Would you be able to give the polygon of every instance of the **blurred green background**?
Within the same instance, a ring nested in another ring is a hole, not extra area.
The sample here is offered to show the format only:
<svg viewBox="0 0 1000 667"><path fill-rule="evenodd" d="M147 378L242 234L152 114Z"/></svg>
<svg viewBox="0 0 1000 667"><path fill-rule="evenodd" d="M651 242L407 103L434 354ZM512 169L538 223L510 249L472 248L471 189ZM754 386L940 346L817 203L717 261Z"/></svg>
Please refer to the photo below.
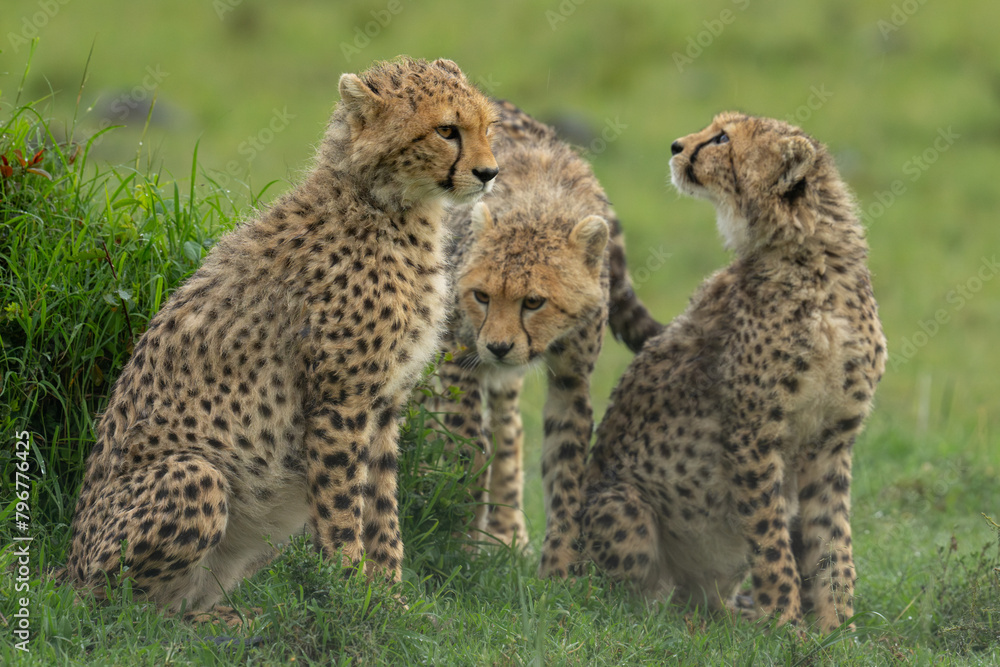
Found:
<svg viewBox="0 0 1000 667"><path fill-rule="evenodd" d="M915 484L937 483L940 519L927 537L940 544L950 530L980 524L979 511L1000 514L1000 493L991 508L965 502L964 488L1000 488L1000 348L996 331L1000 321L1000 193L995 182L1000 170L1000 4L986 0L954 2L712 0L704 3L573 1L482 3L410 2L406 1L266 3L253 0L178 0L167 2L5 0L0 27L0 102L5 108L53 95L50 115L79 139L109 125L127 126L103 136L91 155L117 163L134 162L141 137L141 159L185 182L197 144L200 165L242 201L274 179L264 201L287 189L307 167L337 96L338 76L398 54L453 58L482 89L560 127L590 158L625 226L629 261L641 297L664 322L679 313L699 281L726 262L709 204L678 197L668 183L667 166L672 139L700 129L721 109L734 109L791 120L829 145L862 207L869 230L875 289L889 342L890 366L876 397L876 411L859 446L857 494L878 502L905 499L901 511L922 522L924 505L905 506ZM537 461L544 379L534 374L526 398L528 512L536 538L543 525ZM592 392L599 418L613 384L632 358L622 345L608 341ZM20 95L21 80L33 36L41 38ZM145 136L142 130L152 98L156 101Z"/></svg>

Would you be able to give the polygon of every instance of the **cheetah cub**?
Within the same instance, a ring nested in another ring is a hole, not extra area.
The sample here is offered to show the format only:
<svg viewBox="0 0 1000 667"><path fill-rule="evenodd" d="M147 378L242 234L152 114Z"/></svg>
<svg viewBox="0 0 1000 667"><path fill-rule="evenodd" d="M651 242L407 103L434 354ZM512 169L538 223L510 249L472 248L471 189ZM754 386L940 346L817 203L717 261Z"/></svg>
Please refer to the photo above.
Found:
<svg viewBox="0 0 1000 667"><path fill-rule="evenodd" d="M630 581L651 598L674 591L675 598L720 608L750 572L752 581L752 618L776 617L780 623L800 621L807 610L815 610L819 627L828 632L852 616L854 576L849 519L852 446L871 407L874 390L885 368L886 347L866 266L867 246L852 198L825 147L785 122L723 112L706 129L672 143L671 181L682 192L714 203L720 232L735 256L734 263L710 277L695 293L688 308L638 354L615 389L586 473L587 498L582 520L587 556L613 576Z"/></svg>
<svg viewBox="0 0 1000 667"><path fill-rule="evenodd" d="M542 366L548 383L544 412L542 470L547 526L540 573L565 576L579 530L576 520L581 500L580 480L593 429L589 382L607 324L634 351L661 328L634 293L627 271L621 226L588 163L557 137L554 130L504 101L493 146L502 171L495 190L474 207L454 208L448 222L457 231L450 255L453 264L454 298L443 348L453 356L439 368L442 384L462 389L460 404L448 404L444 424L477 444L471 467L484 473L471 484L480 502L472 527L473 536L482 530L505 544L527 544L522 505L523 492L523 435L519 403L523 377L532 366Z"/></svg>
<svg viewBox="0 0 1000 667"><path fill-rule="evenodd" d="M487 135L497 111L450 60L428 62L403 57L339 79L340 96L313 166L301 185L218 242L199 270L174 295L150 324L117 382L98 429L75 514L67 571L77 585L98 591L122 569L151 600L169 610L205 610L274 554L271 546L308 524L320 553L349 565L366 558L368 572L399 580L403 551L397 511L397 413L436 347L447 302L443 220L445 201L470 202L489 191L498 170Z"/></svg>

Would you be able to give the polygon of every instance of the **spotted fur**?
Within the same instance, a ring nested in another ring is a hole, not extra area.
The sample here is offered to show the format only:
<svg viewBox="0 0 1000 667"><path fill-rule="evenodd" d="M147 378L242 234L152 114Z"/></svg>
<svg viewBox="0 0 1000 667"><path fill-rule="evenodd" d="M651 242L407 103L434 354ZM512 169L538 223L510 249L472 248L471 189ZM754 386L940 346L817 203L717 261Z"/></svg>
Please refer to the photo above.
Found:
<svg viewBox="0 0 1000 667"><path fill-rule="evenodd" d="M522 449L523 439L519 402L523 376L531 366L541 366L548 380L542 453L542 467L547 527L540 571L564 576L579 528L574 519L580 502L580 477L593 426L588 386L611 309L611 326L634 350L661 328L635 296L626 271L621 227L589 165L548 127L505 102L494 146L502 174L493 192L473 208L456 209L450 221L457 234L451 255L454 266L454 303L444 348L453 358L440 368L443 383L461 388L461 405L448 407L447 426L479 444L472 468L485 471L472 487L485 490L476 497L493 505L480 505L473 527L507 543L524 542Z"/></svg>
<svg viewBox="0 0 1000 667"><path fill-rule="evenodd" d="M627 580L651 598L674 591L675 599L721 607L750 572L753 603L748 616L796 623L811 607L822 630L829 631L851 617L855 577L849 519L852 446L871 408L873 395L886 363L886 347L866 266L867 247L852 199L825 147L785 122L723 112L707 128L672 144L671 179L680 192L711 201L717 209L719 229L736 259L711 277L693 295L689 307L638 354L614 391L588 466L585 509L582 518L586 555L614 577Z"/></svg>
<svg viewBox="0 0 1000 667"><path fill-rule="evenodd" d="M471 202L490 190L497 168L486 133L497 115L493 104L470 85L454 62L401 58L340 79L340 96L314 164L300 186L220 240L197 272L171 298L149 325L117 382L99 426L75 514L67 571L77 585L98 591L122 569L150 599L168 609L204 610L273 555L272 546L307 524L322 555L353 565L366 555L368 572L399 580L403 549L397 510L397 414L423 367L437 347L447 303L443 221L445 201Z"/></svg>

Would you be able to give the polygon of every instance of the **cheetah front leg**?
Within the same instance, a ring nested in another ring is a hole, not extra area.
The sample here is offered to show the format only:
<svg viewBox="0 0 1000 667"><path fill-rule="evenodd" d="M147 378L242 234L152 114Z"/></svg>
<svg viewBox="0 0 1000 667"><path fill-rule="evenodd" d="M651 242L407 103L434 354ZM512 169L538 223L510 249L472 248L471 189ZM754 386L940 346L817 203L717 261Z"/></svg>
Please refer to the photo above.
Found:
<svg viewBox="0 0 1000 667"><path fill-rule="evenodd" d="M499 385L490 387L487 394L490 427L487 439L494 442L494 456L490 468L490 484L489 488L490 504L487 531L506 545L522 547L527 545L527 535L522 507L523 499L523 430L519 404L519 398L523 382L521 376L516 376Z"/></svg>
<svg viewBox="0 0 1000 667"><path fill-rule="evenodd" d="M370 446L368 479L364 486L363 520L364 526L363 543L367 555L366 573L370 576L382 571L392 581L400 581L403 546L399 525L398 506L398 438L399 428L398 417L405 400L400 396L386 404L377 404L372 414L376 421L375 432Z"/></svg>
<svg viewBox="0 0 1000 667"><path fill-rule="evenodd" d="M310 524L316 545L325 558L334 559L339 552L344 567L351 567L360 562L364 553L362 528L363 494L368 478L372 436L375 426L369 414L370 402L359 396L353 396L335 405L323 404L313 409L307 417L304 445L307 462L307 497L310 508Z"/></svg>
<svg viewBox="0 0 1000 667"><path fill-rule="evenodd" d="M481 385L479 379L454 362L445 362L440 368L439 375L443 388L447 391L451 386L459 390L458 404L450 403L444 406L445 414L442 422L450 432L466 441L460 452L467 466L467 481L474 507L474 512L469 533L470 537L478 539L485 530L488 511L486 496L491 469L488 465L491 454L490 442L485 436L483 426L483 406Z"/></svg>
<svg viewBox="0 0 1000 667"><path fill-rule="evenodd" d="M579 520L582 495L582 476L593 429L593 417L590 399L590 377L601 346L605 319L603 314L568 340L559 344L565 347L562 354L548 354L548 391L544 411L544 437L542 455L542 469L546 530L538 576L566 577L572 565L581 559L578 543L580 532Z"/></svg>
<svg viewBox="0 0 1000 667"><path fill-rule="evenodd" d="M777 617L779 624L800 621L802 617L801 582L792 550L789 509L783 491L785 480L785 464L777 445L779 439L758 432L754 434L747 430L734 433L733 442L738 444L729 451L739 451L739 456L732 456L733 481L735 485L733 495L742 532L752 551L751 571L754 611L753 615L760 617Z"/></svg>
<svg viewBox="0 0 1000 667"><path fill-rule="evenodd" d="M855 437L860 428L860 420L847 419L827 431L830 437L803 456L798 473L801 539L799 545L798 563L802 576L803 596L815 611L820 629L825 632L831 631L853 615L853 589L856 576L852 555L851 533L849 519L850 506L851 452Z"/></svg>

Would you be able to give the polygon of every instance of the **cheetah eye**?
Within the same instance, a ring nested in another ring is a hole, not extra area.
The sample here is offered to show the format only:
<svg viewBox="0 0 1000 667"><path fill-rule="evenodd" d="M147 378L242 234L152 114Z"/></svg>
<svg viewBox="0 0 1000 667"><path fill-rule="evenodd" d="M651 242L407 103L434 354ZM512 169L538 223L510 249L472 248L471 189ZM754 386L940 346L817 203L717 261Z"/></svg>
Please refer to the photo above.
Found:
<svg viewBox="0 0 1000 667"><path fill-rule="evenodd" d="M722 132L710 141L715 144L725 144L729 143L729 138L727 132Z"/></svg>
<svg viewBox="0 0 1000 667"><path fill-rule="evenodd" d="M545 303L546 299L541 297L528 296L524 298L522 304L524 309L529 310L537 310Z"/></svg>
<svg viewBox="0 0 1000 667"><path fill-rule="evenodd" d="M488 294L480 290L474 290L473 295L476 301L482 304L488 304L490 299Z"/></svg>
<svg viewBox="0 0 1000 667"><path fill-rule="evenodd" d="M446 140L455 140L459 138L459 131L457 126L453 125L443 125L436 128L437 133Z"/></svg>

